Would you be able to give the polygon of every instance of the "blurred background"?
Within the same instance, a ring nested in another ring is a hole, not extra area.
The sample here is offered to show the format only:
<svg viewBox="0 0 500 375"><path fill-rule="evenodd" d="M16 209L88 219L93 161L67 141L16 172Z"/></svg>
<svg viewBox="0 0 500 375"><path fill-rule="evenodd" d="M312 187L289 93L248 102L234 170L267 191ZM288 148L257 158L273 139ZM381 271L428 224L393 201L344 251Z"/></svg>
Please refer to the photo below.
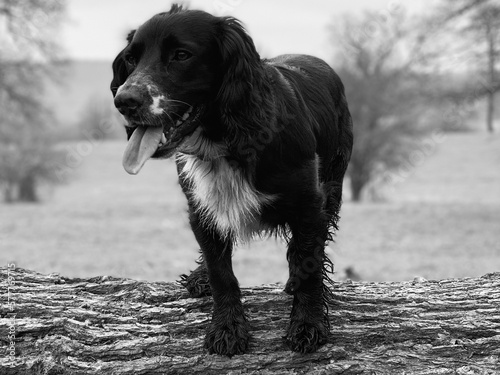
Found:
<svg viewBox="0 0 500 375"><path fill-rule="evenodd" d="M323 58L338 72L344 82L355 129L355 147L344 189L344 202L337 240L327 250L335 265L335 279L388 280L409 280L418 275L429 279L476 276L500 270L500 3L496 0L422 0L415 2L376 0L274 0L192 0L189 6L219 15L234 15L245 24L263 58L283 53L307 53ZM111 61L125 45L125 35L156 13L170 9L168 0L0 0L0 267L13 262L18 266L45 273L57 272L66 276L109 275L139 279L172 281L195 267L198 247L189 228L185 199L178 185L173 161L149 161L138 176L129 176L120 165L125 145L124 125L113 105L109 85L112 76ZM243 286L287 280L286 247L280 240L268 239L237 247L234 257L235 271Z"/></svg>

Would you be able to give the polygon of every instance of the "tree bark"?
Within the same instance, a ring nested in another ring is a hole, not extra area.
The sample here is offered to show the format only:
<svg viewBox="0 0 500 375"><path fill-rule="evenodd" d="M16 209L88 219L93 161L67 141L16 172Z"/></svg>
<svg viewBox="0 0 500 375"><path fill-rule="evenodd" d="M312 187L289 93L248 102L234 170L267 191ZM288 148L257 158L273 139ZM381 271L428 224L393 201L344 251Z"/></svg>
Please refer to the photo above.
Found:
<svg viewBox="0 0 500 375"><path fill-rule="evenodd" d="M288 321L292 298L282 292L283 285L269 285L242 289L244 304L252 326L252 338L249 353L230 358L207 354L203 349L203 338L212 310L210 297L197 299L189 298L186 291L176 283L138 281L105 276L81 279L64 277L56 274L45 275L23 269L1 268L2 298L0 328L0 373L30 375L135 374L389 374L500 374L500 273L488 274L483 277L434 281L419 279L409 282L374 283L362 282L337 282L334 287L334 299L329 309L332 327L328 342L316 353L305 355L290 352L282 340ZM15 357L9 357L9 347L15 348ZM11 347L8 337L13 332Z"/></svg>

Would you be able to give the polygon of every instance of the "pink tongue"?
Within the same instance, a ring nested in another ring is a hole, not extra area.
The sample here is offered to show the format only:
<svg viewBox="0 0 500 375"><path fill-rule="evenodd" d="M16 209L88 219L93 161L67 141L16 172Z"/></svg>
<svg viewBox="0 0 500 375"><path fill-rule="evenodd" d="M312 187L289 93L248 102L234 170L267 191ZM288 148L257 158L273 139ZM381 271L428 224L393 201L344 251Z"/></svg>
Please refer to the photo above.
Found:
<svg viewBox="0 0 500 375"><path fill-rule="evenodd" d="M130 174L137 174L141 169L145 163L156 151L161 140L163 130L161 126L139 126L134 131L129 140L124 154L122 163L125 170Z"/></svg>

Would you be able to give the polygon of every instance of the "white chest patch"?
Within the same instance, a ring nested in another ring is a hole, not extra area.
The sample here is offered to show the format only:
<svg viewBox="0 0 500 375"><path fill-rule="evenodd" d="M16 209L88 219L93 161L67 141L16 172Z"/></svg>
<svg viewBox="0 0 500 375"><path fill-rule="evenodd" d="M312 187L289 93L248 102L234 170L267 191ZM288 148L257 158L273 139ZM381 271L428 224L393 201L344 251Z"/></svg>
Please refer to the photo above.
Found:
<svg viewBox="0 0 500 375"><path fill-rule="evenodd" d="M181 173L183 177L187 179L192 186L193 197L198 210L206 224L212 226L225 238L229 237L244 242L260 231L260 214L263 204L272 202L273 197L257 192L247 179L239 168L233 168L225 158L219 158L213 161L203 161L192 155L178 154L177 158L185 163Z"/></svg>

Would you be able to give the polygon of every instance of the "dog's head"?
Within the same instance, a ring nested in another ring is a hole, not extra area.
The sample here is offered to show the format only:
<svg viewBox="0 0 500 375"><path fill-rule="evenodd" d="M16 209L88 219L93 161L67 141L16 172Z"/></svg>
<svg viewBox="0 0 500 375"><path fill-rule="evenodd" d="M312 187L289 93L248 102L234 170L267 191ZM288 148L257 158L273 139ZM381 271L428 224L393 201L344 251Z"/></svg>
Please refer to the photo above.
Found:
<svg viewBox="0 0 500 375"><path fill-rule="evenodd" d="M229 17L216 17L202 11L184 10L181 6L173 5L170 11L156 15L127 36L128 45L118 55L113 63L114 76L111 85L115 105L127 121L126 128L129 140L123 163L126 171L136 175L149 157L167 158L180 149L197 128L204 127L207 132L214 121L207 120L225 114L219 113L239 106L244 100L254 64L258 64L259 56L250 37L246 33L238 21Z"/></svg>

